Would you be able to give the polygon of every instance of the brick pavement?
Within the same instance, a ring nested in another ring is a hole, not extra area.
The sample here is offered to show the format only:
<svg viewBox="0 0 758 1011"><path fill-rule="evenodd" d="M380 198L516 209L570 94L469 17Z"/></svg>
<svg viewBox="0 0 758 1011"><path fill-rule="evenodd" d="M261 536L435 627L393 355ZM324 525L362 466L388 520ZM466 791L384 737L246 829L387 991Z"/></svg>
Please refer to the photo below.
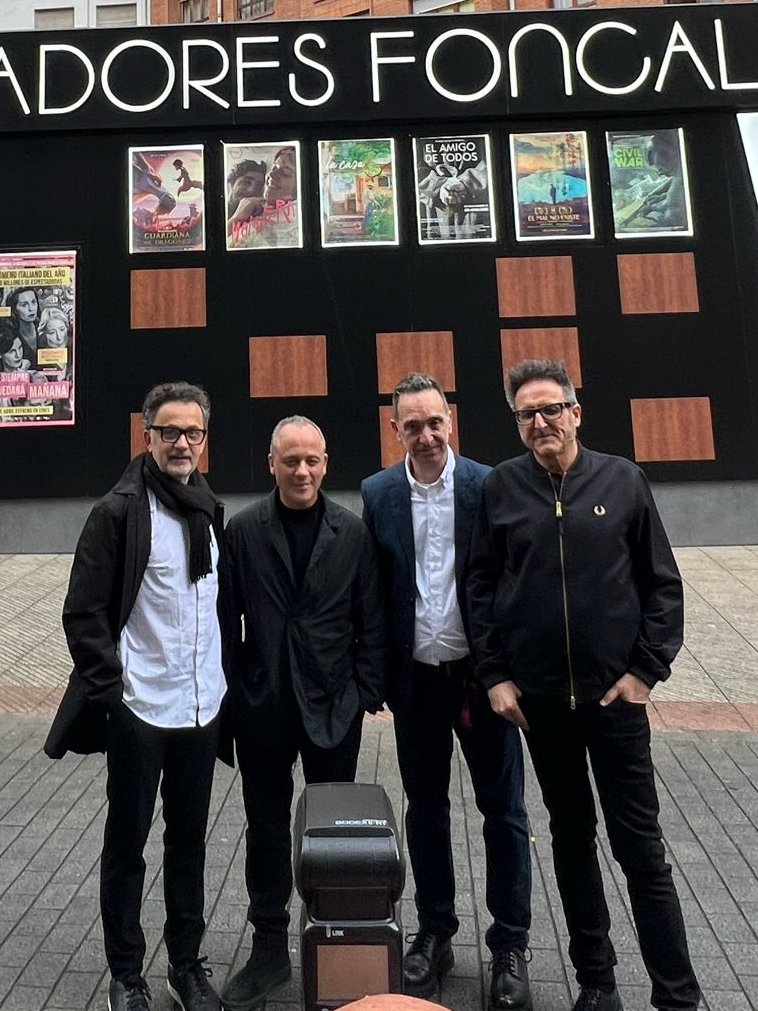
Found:
<svg viewBox="0 0 758 1011"><path fill-rule="evenodd" d="M758 589L758 548L680 549L677 554L687 585L688 622L685 648L670 682L657 691L652 716L664 831L709 1011L758 1011L758 625L755 620ZM102 938L97 899L97 869L104 814L104 765L101 755L50 762L40 750L52 709L70 668L58 621L71 556L0 556L0 1011L86 1011L106 1008ZM237 774L219 765L211 812L207 868L208 930L204 946L218 983L248 955L243 877L244 820ZM452 791L453 833L461 928L456 938L456 967L438 995L439 1002L454 1011L476 1011L486 1007L487 955L481 938L486 927L481 829L467 773L456 751ZM570 1010L572 980L551 861L546 817L530 768L526 788L533 835L534 885L531 975L537 1011ZM622 880L601 834L601 854L619 959L618 977L627 1011L648 1008L648 986L637 948ZM146 855L148 866L144 915L148 944L148 974L157 1011L171 1008L163 975L160 815L158 810ZM358 778L383 783L400 818L403 804L389 718L367 719ZM297 977L267 1005L267 1011L294 1011L300 1005ZM404 927L414 929L411 880L401 903ZM298 963L296 934L292 935L293 960ZM297 924L298 900L294 899L292 920Z"/></svg>

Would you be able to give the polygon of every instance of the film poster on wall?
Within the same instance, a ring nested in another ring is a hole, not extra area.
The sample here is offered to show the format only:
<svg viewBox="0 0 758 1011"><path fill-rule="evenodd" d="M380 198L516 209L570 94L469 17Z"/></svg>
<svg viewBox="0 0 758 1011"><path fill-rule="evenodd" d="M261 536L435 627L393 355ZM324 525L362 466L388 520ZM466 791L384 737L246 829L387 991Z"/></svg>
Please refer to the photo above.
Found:
<svg viewBox="0 0 758 1011"><path fill-rule="evenodd" d="M324 141L318 141L319 159L321 239L323 247L340 246L398 245L398 221L396 197L396 168L394 139L383 139Z"/></svg>
<svg viewBox="0 0 758 1011"><path fill-rule="evenodd" d="M512 186L517 241L524 241L574 239L589 239L594 237L591 187L587 156L587 139L585 131L571 132L515 134L510 137Z"/></svg>
<svg viewBox="0 0 758 1011"><path fill-rule="evenodd" d="M226 247L229 251L255 249L302 248L303 241L301 198L300 145L298 141L245 144L224 144Z"/></svg>
<svg viewBox="0 0 758 1011"><path fill-rule="evenodd" d="M201 251L205 249L205 182L203 145L186 145L179 147L146 147L129 149L130 237L129 252L134 253L173 251Z"/></svg>
<svg viewBox="0 0 758 1011"><path fill-rule="evenodd" d="M487 134L455 137L426 137L413 139L418 231L419 244L494 241L496 237L489 138Z"/></svg>
<svg viewBox="0 0 758 1011"><path fill-rule="evenodd" d="M615 237L620 239L634 237L693 236L693 228L686 155L683 130L675 128L628 132L606 131L606 139L610 178Z"/></svg>
<svg viewBox="0 0 758 1011"><path fill-rule="evenodd" d="M0 427L33 427L70 426L74 424L74 358L76 327L76 252L43 252L0 253Z"/></svg>

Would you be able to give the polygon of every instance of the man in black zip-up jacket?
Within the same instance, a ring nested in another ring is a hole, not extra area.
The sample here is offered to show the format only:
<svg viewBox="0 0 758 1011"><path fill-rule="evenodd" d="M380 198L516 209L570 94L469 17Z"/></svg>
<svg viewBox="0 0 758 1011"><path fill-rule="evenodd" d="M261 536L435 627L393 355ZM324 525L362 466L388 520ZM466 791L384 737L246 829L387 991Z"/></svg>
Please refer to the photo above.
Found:
<svg viewBox="0 0 758 1011"><path fill-rule="evenodd" d="M609 938L609 917L596 850L596 813L587 767L589 757L613 853L625 874L643 958L652 982L651 1004L662 1011L696 1011L700 994L689 957L682 914L662 842L646 705L652 686L669 676L671 663L683 643L683 603L681 581L671 549L643 472L628 460L586 450L576 439L582 412L563 362L525 361L508 371L508 398L528 454L501 464L487 477L472 540L467 594L477 670L496 713L523 729L550 818L556 876L569 932L569 951L581 990L573 1011L622 1011L614 976L615 954Z"/></svg>

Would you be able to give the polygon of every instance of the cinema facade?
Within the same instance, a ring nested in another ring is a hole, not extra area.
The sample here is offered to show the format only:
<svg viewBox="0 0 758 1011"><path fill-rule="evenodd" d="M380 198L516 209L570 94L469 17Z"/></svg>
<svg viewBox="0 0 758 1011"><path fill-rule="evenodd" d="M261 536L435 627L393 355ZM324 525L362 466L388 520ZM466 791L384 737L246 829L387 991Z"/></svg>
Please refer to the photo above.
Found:
<svg viewBox="0 0 758 1011"><path fill-rule="evenodd" d="M752 171L758 180L758 11L752 4L264 23L0 35L0 140L3 152L3 227L0 239L0 333L7 335L0 373L0 453L3 463L0 552L71 550L91 500L106 491L141 444L139 411L144 391L158 381L182 377L206 386L214 403L211 432L202 466L232 508L270 487L266 456L271 428L285 414L306 413L325 429L330 450L329 489L353 503L360 478L399 458L388 420L391 388L411 368L433 372L442 380L454 410L454 439L461 452L492 464L521 450L503 393L504 369L524 356L565 358L584 407L583 440L591 447L638 460L651 481L675 543L758 543L758 213Z"/></svg>

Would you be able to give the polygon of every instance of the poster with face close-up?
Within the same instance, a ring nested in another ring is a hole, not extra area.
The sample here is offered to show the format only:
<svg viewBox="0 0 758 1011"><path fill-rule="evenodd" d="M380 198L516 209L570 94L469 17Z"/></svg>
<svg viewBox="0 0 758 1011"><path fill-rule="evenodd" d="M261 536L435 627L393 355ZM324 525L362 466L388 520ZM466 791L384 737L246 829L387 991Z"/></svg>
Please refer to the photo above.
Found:
<svg viewBox="0 0 758 1011"><path fill-rule="evenodd" d="M0 429L7 426L22 427L68 426L74 425L74 356L76 325L76 252L0 253Z"/></svg>
<svg viewBox="0 0 758 1011"><path fill-rule="evenodd" d="M390 138L371 140L319 141L320 201L322 246L326 247L360 245L397 245L399 240L396 195L396 174L394 141Z"/></svg>
<svg viewBox="0 0 758 1011"><path fill-rule="evenodd" d="M202 145L189 145L181 147L149 147L129 149L129 219L130 253L200 251L205 249L204 157Z"/></svg>
<svg viewBox="0 0 758 1011"><path fill-rule="evenodd" d="M494 241L496 236L489 141L488 135L413 138L418 231L419 244Z"/></svg>
<svg viewBox="0 0 758 1011"><path fill-rule="evenodd" d="M587 158L587 140L585 132L566 132L562 133L535 133L510 135L511 168L516 234L517 241L576 239L594 238L594 230L590 179Z"/></svg>
<svg viewBox="0 0 758 1011"><path fill-rule="evenodd" d="M226 247L229 251L256 249L301 248L303 243L301 200L300 145L298 141L278 141L269 143L239 144L224 144Z"/></svg>
<svg viewBox="0 0 758 1011"><path fill-rule="evenodd" d="M631 132L609 131L606 135L615 234L615 238L682 236L692 236L693 228L686 157L683 130L673 128Z"/></svg>

